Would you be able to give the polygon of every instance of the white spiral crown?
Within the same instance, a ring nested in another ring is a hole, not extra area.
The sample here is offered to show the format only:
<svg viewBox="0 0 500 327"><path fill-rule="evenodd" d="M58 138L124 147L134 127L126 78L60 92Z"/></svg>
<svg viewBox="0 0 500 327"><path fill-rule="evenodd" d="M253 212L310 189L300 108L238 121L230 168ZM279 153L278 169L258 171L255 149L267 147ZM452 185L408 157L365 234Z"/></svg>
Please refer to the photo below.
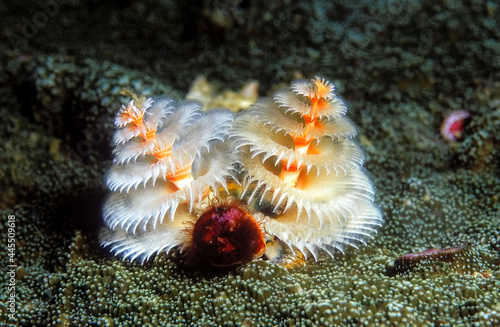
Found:
<svg viewBox="0 0 500 327"><path fill-rule="evenodd" d="M305 254L310 253L316 258L318 248L332 254L335 248L343 251L344 245L356 246L367 237L371 237L382 223L381 213L374 203L374 188L362 167L364 159L360 146L353 140L356 134L355 125L345 116L347 109L345 105L334 93L334 86L327 80L317 77L312 80L298 80L292 83L290 88L276 93L273 97L259 101L249 110L238 116L233 126L237 146L241 151L241 161L245 176L243 198L266 214L263 224L266 234L276 236L291 247Z"/></svg>
<svg viewBox="0 0 500 327"><path fill-rule="evenodd" d="M116 131L114 137L115 144L113 165L104 180L112 192L106 201L103 210L104 221L107 227L101 234L101 241L104 246L110 245L112 251L125 257L146 259L159 251L188 243L187 236L180 232L186 227L186 223L195 221L196 217L192 213L193 207L202 203L209 193L216 194L220 188L227 188L226 179L231 175L236 156L233 143L228 140L228 128L235 115L228 110L201 111L201 105L193 101L186 101L176 104L170 99L147 99L136 107L133 100L126 106L122 106L115 119Z"/></svg>

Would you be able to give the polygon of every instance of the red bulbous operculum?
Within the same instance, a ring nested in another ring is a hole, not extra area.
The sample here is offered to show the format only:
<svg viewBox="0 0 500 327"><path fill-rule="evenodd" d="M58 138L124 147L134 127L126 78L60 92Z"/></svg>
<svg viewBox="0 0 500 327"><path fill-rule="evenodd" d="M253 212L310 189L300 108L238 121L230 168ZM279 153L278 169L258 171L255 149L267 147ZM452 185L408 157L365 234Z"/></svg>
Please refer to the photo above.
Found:
<svg viewBox="0 0 500 327"><path fill-rule="evenodd" d="M246 263L263 255L265 248L265 242L263 232L258 222L241 208L233 206L220 206L211 208L202 214L196 223L193 230L193 241L194 253L199 260L206 261L215 266L223 267Z"/></svg>

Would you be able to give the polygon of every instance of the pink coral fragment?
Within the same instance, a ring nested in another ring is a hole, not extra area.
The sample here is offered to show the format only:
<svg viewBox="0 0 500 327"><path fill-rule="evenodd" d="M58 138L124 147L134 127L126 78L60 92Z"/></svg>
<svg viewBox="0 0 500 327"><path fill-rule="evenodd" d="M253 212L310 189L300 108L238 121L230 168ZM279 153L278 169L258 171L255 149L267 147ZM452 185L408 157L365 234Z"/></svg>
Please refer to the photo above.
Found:
<svg viewBox="0 0 500 327"><path fill-rule="evenodd" d="M470 117L470 113L464 110L457 110L448 115L445 119L441 126L441 134L444 139L451 142L457 142L461 137L465 128L465 123Z"/></svg>

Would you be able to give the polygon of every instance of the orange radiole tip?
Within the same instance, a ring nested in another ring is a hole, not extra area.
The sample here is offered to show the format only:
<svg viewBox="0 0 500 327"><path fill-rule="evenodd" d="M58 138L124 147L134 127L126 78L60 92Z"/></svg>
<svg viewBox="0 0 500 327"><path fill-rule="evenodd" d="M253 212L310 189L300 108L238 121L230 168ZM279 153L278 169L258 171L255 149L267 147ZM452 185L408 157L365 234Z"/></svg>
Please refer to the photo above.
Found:
<svg viewBox="0 0 500 327"><path fill-rule="evenodd" d="M172 182L173 183L180 189L189 184L193 179L191 172L191 168L192 168L191 164L189 164L175 171L176 172L166 174L165 178Z"/></svg>
<svg viewBox="0 0 500 327"><path fill-rule="evenodd" d="M156 135L156 129L154 128L147 128L145 133L144 135L144 139L147 140L154 140Z"/></svg>
<svg viewBox="0 0 500 327"><path fill-rule="evenodd" d="M162 159L170 156L172 152L173 146L173 144L171 144L161 148L159 147L158 146L153 149L152 153L156 158L160 160Z"/></svg>
<svg viewBox="0 0 500 327"><path fill-rule="evenodd" d="M333 84L332 84L327 80L323 78L316 77L313 82L315 86L316 90L315 89L314 97L321 98L330 98L333 96L334 88Z"/></svg>
<svg viewBox="0 0 500 327"><path fill-rule="evenodd" d="M124 121L129 121L127 122L133 124L137 125L142 124L144 113L139 110L134 106L133 102L131 102L126 108L125 106L125 110L121 111L118 115Z"/></svg>

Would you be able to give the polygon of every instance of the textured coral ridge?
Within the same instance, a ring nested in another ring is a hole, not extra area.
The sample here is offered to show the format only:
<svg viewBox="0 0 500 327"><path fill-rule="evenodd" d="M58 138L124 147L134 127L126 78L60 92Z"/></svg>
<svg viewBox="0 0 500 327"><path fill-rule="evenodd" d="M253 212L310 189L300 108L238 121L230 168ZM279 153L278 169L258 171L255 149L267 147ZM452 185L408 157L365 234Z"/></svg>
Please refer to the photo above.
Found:
<svg viewBox="0 0 500 327"><path fill-rule="evenodd" d="M164 249L167 251L176 246L185 246L189 241L189 237L183 230L197 219L193 211L203 205L210 194L216 194L219 189L226 188L226 178L231 175L232 165L236 159L232 144L228 139L228 127L234 116L230 111L220 109L202 113L200 104L193 101L184 101L177 104L171 99L163 98L156 100L151 99L130 101L127 106L122 106L115 119L116 131L114 137L115 148L113 165L105 178L107 185L112 192L105 203L103 211L104 220L107 227L100 235L102 245L111 246L111 251L133 260L138 257L143 261Z"/></svg>
<svg viewBox="0 0 500 327"><path fill-rule="evenodd" d="M234 125L237 147L242 150L241 161L247 175L244 182L243 198L267 215L262 222L266 233L277 237L291 248L299 250L305 254L310 253L316 258L319 248L332 255L335 248L342 251L345 245L358 246L367 237L371 237L382 222L381 213L374 204L374 190L372 184L362 168L363 154L359 146L353 139L356 134L355 126L345 115L347 110L345 105L334 93L334 86L327 80L317 77L312 80L298 80L292 83L290 89L277 92L273 97L259 101L249 110L238 116Z"/></svg>

